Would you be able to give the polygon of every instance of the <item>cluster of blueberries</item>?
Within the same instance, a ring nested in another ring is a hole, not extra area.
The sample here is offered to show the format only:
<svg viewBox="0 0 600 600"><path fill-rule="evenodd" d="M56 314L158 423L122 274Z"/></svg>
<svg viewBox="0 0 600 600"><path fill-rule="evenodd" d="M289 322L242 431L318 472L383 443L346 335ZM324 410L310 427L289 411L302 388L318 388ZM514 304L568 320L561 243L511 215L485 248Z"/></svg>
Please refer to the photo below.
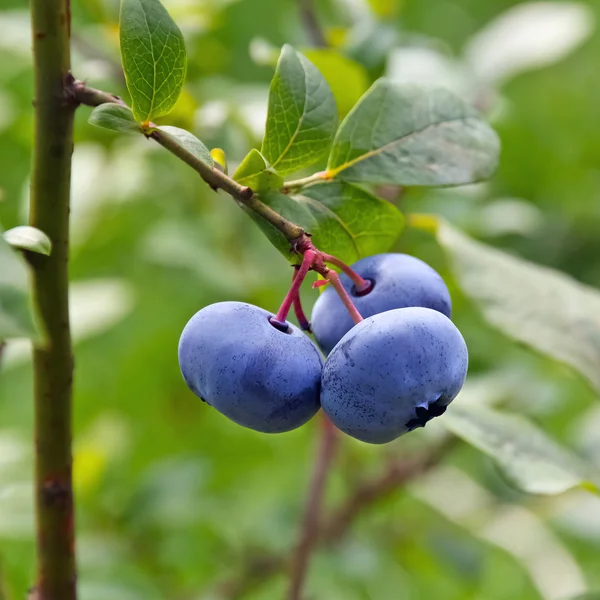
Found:
<svg viewBox="0 0 600 600"><path fill-rule="evenodd" d="M330 285L320 296L313 309L311 323L316 341L326 357L325 361L316 345L299 329L289 323L283 328L272 324L273 315L259 307L242 302L221 302L205 307L194 315L183 330L179 345L179 364L188 387L199 397L236 423L261 432L276 433L292 430L306 423L321 408L338 429L359 440L377 444L389 442L442 414L461 389L467 372L468 354L464 339L450 319L451 302L448 290L440 275L423 261L405 254L390 253L368 257L352 265L353 270L371 284L366 291L358 291L348 276L342 273L340 280L364 320L355 325L336 291Z"/></svg>

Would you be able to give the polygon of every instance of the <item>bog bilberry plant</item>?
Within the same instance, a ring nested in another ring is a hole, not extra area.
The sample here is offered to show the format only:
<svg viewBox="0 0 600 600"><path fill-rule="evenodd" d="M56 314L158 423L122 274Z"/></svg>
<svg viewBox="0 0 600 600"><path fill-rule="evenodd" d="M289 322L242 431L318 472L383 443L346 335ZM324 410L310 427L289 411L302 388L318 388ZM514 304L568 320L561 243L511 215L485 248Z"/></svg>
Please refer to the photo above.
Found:
<svg viewBox="0 0 600 600"><path fill-rule="evenodd" d="M308 58L288 44L282 47L270 87L264 137L259 148L251 148L235 170L228 168L221 151L209 148L191 132L163 123L175 105L186 80L187 60L183 35L159 0L121 0L120 39L123 69L130 97L126 100L77 80L70 72L68 0L31 0L35 79L35 147L32 170L30 227L10 229L0 247L0 292L0 338L31 336L34 341L38 565L37 592L42 600L72 600L76 597L71 458L71 391L73 367L68 308L69 193L74 111L80 104L92 107L89 123L121 134L144 136L192 167L210 188L233 199L293 267L292 282L276 313L229 298L202 308L183 326L177 355L182 375L191 392L237 424L263 433L283 433L302 426L314 418L320 420L321 436L298 545L290 562L289 600L299 600L310 554L317 541L321 503L327 474L343 434L371 444L383 444L425 426L432 418L446 419L446 409L460 391L467 373L468 353L464 339L451 319L451 297L442 277L418 257L390 252L406 221L398 208L378 195L380 186L451 186L486 180L498 165L499 137L471 105L446 90L402 85L384 78L378 79L340 122L334 93L321 73ZM517 339L577 369L598 390L597 336L591 334L574 344L563 337L571 330L587 331L600 303L595 294L561 277L477 244L435 217L412 217L412 225L434 232L455 266L460 286L476 302L490 322ZM464 412L457 411L449 427L491 455L505 448L484 434L486 413L468 427L457 427ZM36 325L26 307L27 293L12 283L25 267L4 242L24 253L31 272ZM538 325L539 311L522 316L525 299L535 295L545 289L549 310L560 318ZM302 306L299 293L310 271L317 274L314 309L309 319ZM515 286L495 285L495 273L514 273ZM322 536L334 540L347 517L343 515ZM493 422L505 432L521 427L500 419ZM300 327L289 321L293 311ZM550 335L535 334L546 326Z"/></svg>

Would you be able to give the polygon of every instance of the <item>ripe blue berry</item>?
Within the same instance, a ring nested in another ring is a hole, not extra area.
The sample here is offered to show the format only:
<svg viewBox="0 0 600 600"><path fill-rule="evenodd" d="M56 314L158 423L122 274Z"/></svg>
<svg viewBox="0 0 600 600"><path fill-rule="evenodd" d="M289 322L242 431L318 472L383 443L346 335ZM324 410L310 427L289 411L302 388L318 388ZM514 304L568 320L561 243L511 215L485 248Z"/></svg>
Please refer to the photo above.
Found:
<svg viewBox="0 0 600 600"><path fill-rule="evenodd" d="M323 371L321 394L322 408L335 425L350 436L369 443L386 443L418 427L424 426L431 418L441 415L460 390L467 374L468 354L463 337L451 321L441 313L427 308L415 307L391 310L365 319L344 336L328 356Z"/></svg>
<svg viewBox="0 0 600 600"><path fill-rule="evenodd" d="M451 299L447 288L443 280L437 272L421 260L406 254L388 253L368 257L360 260L352 266L353 270L371 283L371 289L364 293L357 292L356 288L348 276L342 273L340 279L359 312L365 318L389 310L413 306L418 306L433 309L449 317L451 313ZM353 327L354 323L334 289L330 287L321 294L313 309L311 323L316 340L324 353L328 354L344 335Z"/></svg>
<svg viewBox="0 0 600 600"><path fill-rule="evenodd" d="M183 330L179 344L179 362L181 371L188 386L195 394L236 423L261 432L276 433L292 430L306 423L320 409L319 394L323 360L317 347L297 328L290 324L286 327L275 327L269 320L273 315L259 307L239 302L221 302L202 309L192 317Z"/></svg>

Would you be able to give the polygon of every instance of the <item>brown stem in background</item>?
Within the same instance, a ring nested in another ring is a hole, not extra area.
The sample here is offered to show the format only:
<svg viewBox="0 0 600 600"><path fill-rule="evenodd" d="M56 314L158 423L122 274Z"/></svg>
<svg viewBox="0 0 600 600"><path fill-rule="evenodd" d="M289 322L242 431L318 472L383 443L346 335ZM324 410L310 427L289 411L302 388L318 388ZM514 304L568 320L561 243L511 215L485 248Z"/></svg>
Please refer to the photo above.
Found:
<svg viewBox="0 0 600 600"><path fill-rule="evenodd" d="M380 475L374 478L369 478L358 484L345 501L324 520L319 528L317 539L313 541L314 546L328 546L339 543L348 533L361 514L436 465L450 452L457 438L452 438L435 447L421 457L413 459L391 459ZM281 572L292 563L285 557L264 554L260 557L250 556L238 576L221 583L218 588L218 598L225 600L238 600L274 575Z"/></svg>
<svg viewBox="0 0 600 600"><path fill-rule="evenodd" d="M327 42L325 36L317 18L316 9L313 0L299 0L299 8L302 21L305 30L312 44L317 47L327 47Z"/></svg>
<svg viewBox="0 0 600 600"><path fill-rule="evenodd" d="M68 0L31 0L35 92L34 141L30 201L30 224L46 233L52 242L51 256L32 253L26 254L32 269L33 300L43 335L42 340L36 342L33 353L35 417L35 489L37 548L37 593L40 600L76 600L76 568L74 538L74 509L72 483L72 393L73 361L69 317L68 294L69 224L71 161L73 147L73 122L76 105L69 94L72 79L70 75L70 8Z"/></svg>
<svg viewBox="0 0 600 600"><path fill-rule="evenodd" d="M243 565L242 570L238 576L233 578L222 581L216 588L216 598L223 600L238 600L262 584L273 576L281 572L286 568L287 560L285 556L277 555L271 555L266 553L260 556L249 555ZM208 595L212 598L212 594Z"/></svg>
<svg viewBox="0 0 600 600"><path fill-rule="evenodd" d="M338 434L337 430L323 413L321 422L322 426L319 446L309 489L299 542L291 560L290 569L290 585L287 600L300 600L303 586L306 577L310 557L318 541L321 523L321 514L327 477L333 462Z"/></svg>
<svg viewBox="0 0 600 600"><path fill-rule="evenodd" d="M321 542L325 544L336 543L345 536L352 524L363 510L388 496L399 488L437 464L449 450L449 442L440 445L428 454L414 459L400 461L396 460L390 461L387 467L379 477L366 481L357 487L344 503L332 514L321 534Z"/></svg>

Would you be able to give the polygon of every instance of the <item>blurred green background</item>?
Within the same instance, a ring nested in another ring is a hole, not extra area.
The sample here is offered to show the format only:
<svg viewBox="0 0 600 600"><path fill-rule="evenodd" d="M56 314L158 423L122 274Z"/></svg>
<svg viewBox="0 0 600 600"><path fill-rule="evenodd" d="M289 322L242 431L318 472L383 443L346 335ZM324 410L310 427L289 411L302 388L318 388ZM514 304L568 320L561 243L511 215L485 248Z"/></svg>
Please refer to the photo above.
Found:
<svg viewBox="0 0 600 600"><path fill-rule="evenodd" d="M216 600L220 599L281 600L286 578L280 573L233 595L228 583L264 555L283 555L294 545L317 434L316 422L288 434L269 436L238 428L188 392L178 370L176 351L179 334L190 316L206 304L227 299L250 301L275 312L292 276L286 262L228 197L211 192L192 170L144 139L116 135L87 125L88 108L77 113L73 177L72 318L76 342L75 433L79 574L82 600ZM274 56L286 41L305 51L329 79L343 114L377 76L449 87L484 110L503 139L501 167L491 182L447 190L407 190L390 195L405 213L435 212L487 243L566 272L600 289L600 4L596 2L521 3L504 0L313 0L329 49L314 51L294 0L164 0L185 34L190 59L186 89L168 123L190 129L209 146L225 148L232 167L261 139ZM528 496L516 490L487 457L459 442L424 476L363 511L339 543L316 553L308 581L307 598L318 600L464 600L567 599L600 589L600 499L579 489L556 496ZM437 244L426 233L406 229L396 247L431 262L448 279L455 306L455 319L470 346L470 380L457 402L499 400L524 413L564 444L600 467L600 404L584 383L566 369L531 354L489 328L453 284ZM34 578L31 470L32 376L27 342L9 342L0 376L0 599L22 599ZM32 141L32 80L28 12L23 0L2 0L0 15L0 222L4 230L26 222L28 175ZM73 0L73 73L96 87L127 96L118 60L118 0ZM377 476L392 457L418 455L445 433L435 423L386 447L371 447L345 438L328 488L327 505L332 511L362 480ZM309 308L317 294L308 287L303 296Z"/></svg>

